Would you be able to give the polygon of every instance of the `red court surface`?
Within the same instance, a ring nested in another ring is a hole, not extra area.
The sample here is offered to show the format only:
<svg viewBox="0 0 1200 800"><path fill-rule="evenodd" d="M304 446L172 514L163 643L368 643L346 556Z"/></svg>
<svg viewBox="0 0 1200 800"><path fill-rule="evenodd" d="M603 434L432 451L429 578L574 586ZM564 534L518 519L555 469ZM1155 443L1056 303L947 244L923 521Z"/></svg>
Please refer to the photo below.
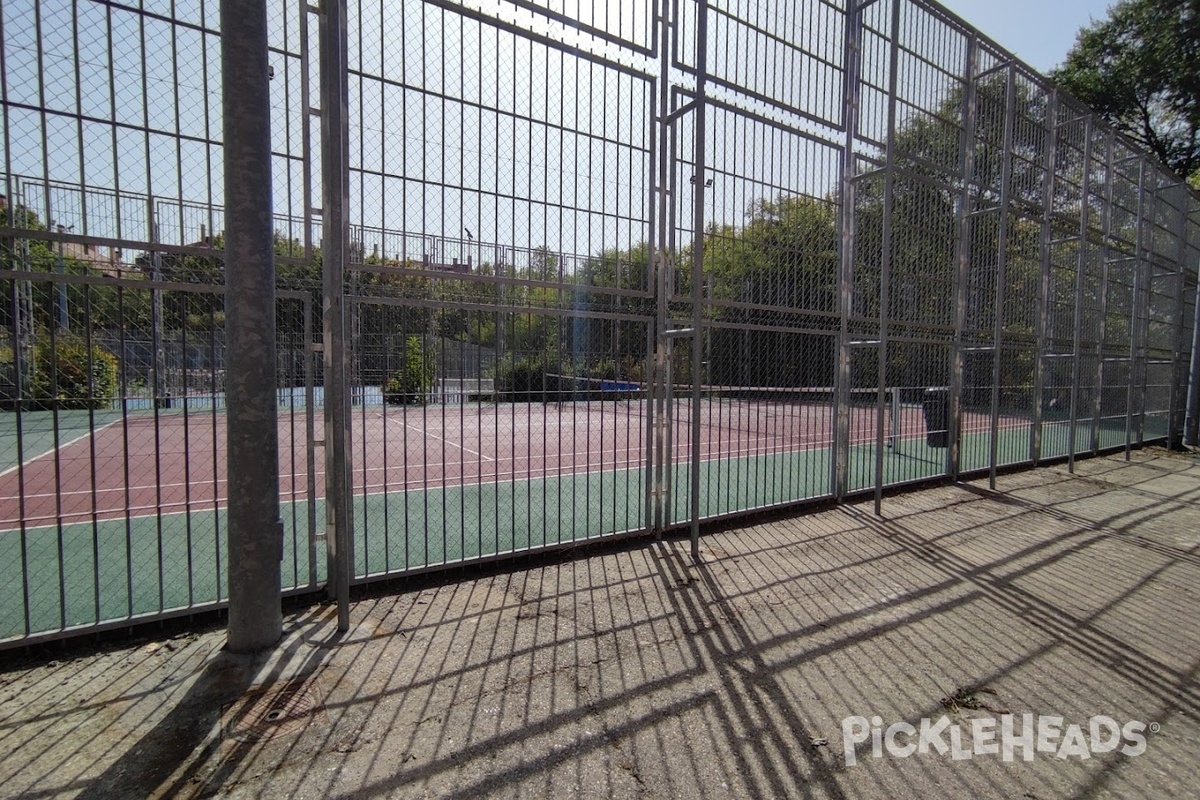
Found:
<svg viewBox="0 0 1200 800"><path fill-rule="evenodd" d="M351 422L353 481L356 493L394 492L643 467L653 440L642 399L556 403L354 407ZM0 475L0 530L77 522L220 507L225 503L225 414L202 412L130 415ZM701 457L706 460L768 455L831 447L833 426L832 407L821 403L704 399L701 417ZM280 491L283 502L324 497L324 450L316 446L311 479L308 464L308 416L303 410L279 413ZM672 462L690 460L690 403L676 398L669 429ZM900 444L925 437L921 407L905 405L894 428L888 411L883 435L899 434ZM851 445L869 444L876 439L876 409L870 405L851 407ZM964 431L986 430L987 416L967 415ZM318 408L312 421L312 439L324 439L322 412ZM1004 428L1028 423L1002 419Z"/></svg>

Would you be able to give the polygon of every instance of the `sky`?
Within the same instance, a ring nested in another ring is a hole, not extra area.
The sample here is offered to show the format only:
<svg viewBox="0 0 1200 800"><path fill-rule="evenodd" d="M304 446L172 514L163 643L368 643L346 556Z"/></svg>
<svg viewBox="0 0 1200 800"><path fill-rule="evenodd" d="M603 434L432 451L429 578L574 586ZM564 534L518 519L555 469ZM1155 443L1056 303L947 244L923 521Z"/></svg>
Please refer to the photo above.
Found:
<svg viewBox="0 0 1200 800"><path fill-rule="evenodd" d="M943 5L999 44L1041 72L1047 72L1062 62L1075 40L1079 29L1095 21L1105 19L1112 0L941 0Z"/></svg>
<svg viewBox="0 0 1200 800"><path fill-rule="evenodd" d="M352 0L350 60L371 77L352 81L352 213L364 226L418 232L412 245L425 249L424 234L459 237L468 228L475 239L529 248L542 243L578 254L631 244L644 234L649 173L646 116L614 114L612 109L647 106L649 84L570 53L579 33L498 0L460 0L521 27L526 24L569 47L560 50L453 13L453 5L417 0ZM57 0L0 0L5 46L6 141L0 141L0 171L11 158L11 173L66 183L59 200L30 201L48 217L89 235L133 238L147 235L146 199L116 209L116 194L154 198L157 242L186 243L222 225L211 207L221 196L219 40L214 36L118 5ZM714 111L708 161L726 176L708 193L710 202L727 210L723 220L739 221L755 198L785 190L822 196L834 180L835 152ZM1106 17L1109 0L941 0L951 11L1041 72L1063 61L1081 26ZM304 213L298 3L271 0L274 79L272 136L277 153L275 197L280 213ZM731 45L710 59L709 68L776 100L804 108L819 122L837 118L837 75L775 47L760 62ZM805 32L804 48L816 57L836 61L840 40L819 0L721 0L731 10L772 10L785 27ZM647 46L652 0L530 0L534 7L575 8L582 21ZM199 9L216 7L198 0L142 0L197 23ZM82 183L108 192L88 199L86 214L75 186ZM619 55L642 73L648 66L626 51ZM718 34L735 37L717 22ZM808 83L788 77L813 75ZM685 43L681 58L693 58Z"/></svg>

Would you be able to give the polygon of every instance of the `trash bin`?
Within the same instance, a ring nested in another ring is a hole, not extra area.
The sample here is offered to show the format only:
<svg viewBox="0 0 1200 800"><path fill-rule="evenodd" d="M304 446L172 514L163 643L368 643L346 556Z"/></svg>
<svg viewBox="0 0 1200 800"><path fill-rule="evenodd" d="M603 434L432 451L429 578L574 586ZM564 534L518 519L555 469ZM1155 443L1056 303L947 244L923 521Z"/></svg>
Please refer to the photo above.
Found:
<svg viewBox="0 0 1200 800"><path fill-rule="evenodd" d="M925 390L922 403L926 430L927 445L931 447L940 448L948 447L949 387L932 387Z"/></svg>

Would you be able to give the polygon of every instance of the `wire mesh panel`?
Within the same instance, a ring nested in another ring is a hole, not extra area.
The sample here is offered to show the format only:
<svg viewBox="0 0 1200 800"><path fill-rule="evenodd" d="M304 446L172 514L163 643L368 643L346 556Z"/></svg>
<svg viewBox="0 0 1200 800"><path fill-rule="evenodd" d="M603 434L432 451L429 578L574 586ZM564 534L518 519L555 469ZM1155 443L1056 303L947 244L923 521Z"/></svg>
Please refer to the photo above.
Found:
<svg viewBox="0 0 1200 800"><path fill-rule="evenodd" d="M344 32L326 6L268 2L278 345L276 349L285 584L297 590L321 587L330 554L358 581L872 490L879 504L885 485L1060 458L1178 438L1190 421L1200 208L1197 194L1035 72L931 0L756 2L745 0L494 0L368 0L347 4ZM224 176L218 3L144 5L8 0L0 7L1 168L0 430L7 460L0 462L0 642L12 643L219 604L224 596Z"/></svg>
<svg viewBox="0 0 1200 800"><path fill-rule="evenodd" d="M489 11L412 1L400 5L367 3L352 9L350 24L350 213L353 238L347 282L355 531L355 574L363 578L551 546L646 527L647 353L651 334L650 197L654 31L651 4L581 4L573 18L538 3L503 4Z"/></svg>
<svg viewBox="0 0 1200 800"><path fill-rule="evenodd" d="M0 642L23 642L220 605L226 596L225 360L220 37L216 3L151 6L16 0L0 6L3 134L0 138L0 240L4 297L0 354L0 428L5 462L0 467L0 544L4 566ZM277 308L280 468L285 530L284 587L315 587L321 578L315 552L317 480L311 453L314 394L311 360L316 295L286 291L286 283L303 269L281 267ZM288 223L302 208L299 4L278 4L271 7L272 108L280 256L303 247L303 233Z"/></svg>
<svg viewBox="0 0 1200 800"><path fill-rule="evenodd" d="M226 482L223 300L220 288L148 279L135 264L124 264L110 276L71 262L60 275L6 270L3 281L9 312L21 285L28 287L33 335L29 348L9 338L13 359L11 381L4 393L3 439L5 458L0 483L0 516L4 595L0 617L0 639L26 638L69 629L216 605L225 597L225 519ZM304 297L280 298L281 332L278 348L286 357L279 360L280 492L285 504L285 582L288 587L311 585L318 580L310 550L314 531L307 509L315 498L314 478L307 464L306 420L311 403L311 382L306 389L305 348L300 332L311 328L311 306Z"/></svg>

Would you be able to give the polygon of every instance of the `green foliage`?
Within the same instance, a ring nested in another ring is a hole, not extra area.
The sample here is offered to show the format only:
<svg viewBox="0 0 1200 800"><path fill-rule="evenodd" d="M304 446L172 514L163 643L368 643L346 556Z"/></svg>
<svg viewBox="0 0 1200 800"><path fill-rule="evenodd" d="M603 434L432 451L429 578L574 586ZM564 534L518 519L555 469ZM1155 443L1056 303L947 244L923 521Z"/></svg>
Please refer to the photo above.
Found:
<svg viewBox="0 0 1200 800"><path fill-rule="evenodd" d="M34 375L30 393L36 407L70 409L104 409L110 407L117 390L118 376L118 360L113 354L95 344L89 349L83 337L60 330L55 334L53 345L49 333L41 335L34 347Z"/></svg>
<svg viewBox="0 0 1200 800"><path fill-rule="evenodd" d="M570 388L560 379L559 375L573 375L576 367L568 361L562 361L552 353L543 353L533 356L519 357L507 352L494 371L494 389L500 399L510 402L553 402L563 400Z"/></svg>
<svg viewBox="0 0 1200 800"><path fill-rule="evenodd" d="M1200 165L1200 0L1121 0L1110 8L1109 17L1082 29L1064 63L1051 74L1056 81L1123 132L1156 155L1169 168L1184 177L1194 176Z"/></svg>
<svg viewBox="0 0 1200 800"><path fill-rule="evenodd" d="M615 391L610 387L606 389L598 382L604 380L638 382L644 379L644 371L640 363L627 358L619 362L610 358L600 358L588 367L578 360L548 351L534 355L517 357L510 353L505 355L493 373L496 396L505 402L556 402L627 399L632 393Z"/></svg>
<svg viewBox="0 0 1200 800"><path fill-rule="evenodd" d="M384 401L389 404L417 404L424 403L433 381L435 372L433 355L424 349L419 336L408 336L405 341L402 366L391 375L382 387Z"/></svg>
<svg viewBox="0 0 1200 800"><path fill-rule="evenodd" d="M45 231L46 227L36 213L23 206L14 207L7 206L0 210L0 227L10 227L38 232ZM48 271L56 262L56 255L48 241L31 239L27 240L26 261L27 268L37 271ZM18 254L9 252L3 241L0 241L0 257L5 263L5 268L10 268L7 263Z"/></svg>

